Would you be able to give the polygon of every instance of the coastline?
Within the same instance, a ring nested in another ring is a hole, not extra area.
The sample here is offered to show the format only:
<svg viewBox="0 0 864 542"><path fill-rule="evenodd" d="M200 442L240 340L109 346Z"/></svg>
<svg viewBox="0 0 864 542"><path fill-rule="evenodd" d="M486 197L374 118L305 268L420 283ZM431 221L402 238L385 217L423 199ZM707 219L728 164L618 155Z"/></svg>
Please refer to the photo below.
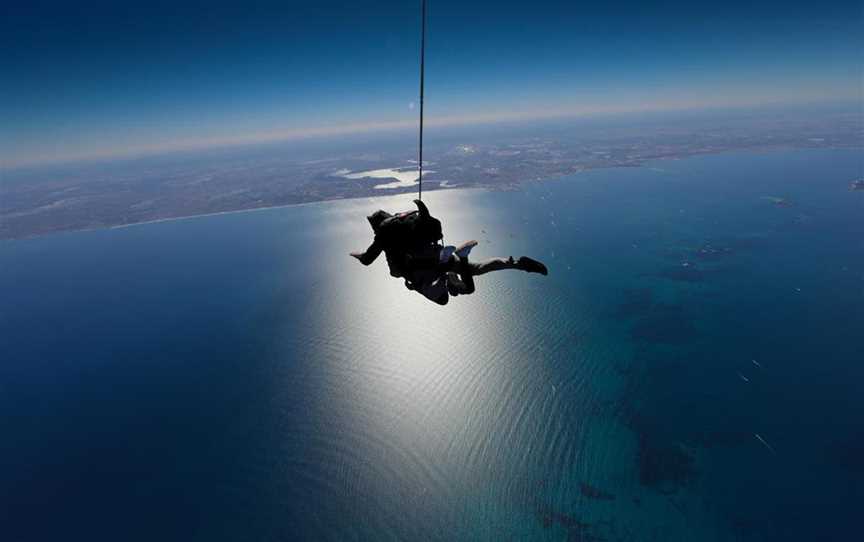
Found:
<svg viewBox="0 0 864 542"><path fill-rule="evenodd" d="M437 185L426 190L433 193L442 190L479 190L496 191L516 189L525 183L551 181L574 176L587 171L626 168L642 168L657 169L650 164L663 161L674 160L683 160L705 156L734 153L749 154L762 154L778 152L817 150L855 150L851 147L843 146L811 148L791 147L756 148L745 150L722 150L715 152L704 152L678 156L663 157L646 161L638 165L622 164L612 164L595 167L589 167L564 175L528 178L518 182L497 186L472 185L443 186ZM16 237L0 238L0 244L8 242L29 240L50 237L64 234L119 229L152 224L224 215L325 204L343 201L398 197L412 193L407 191L395 192L378 196L350 196L297 203L220 211L154 219L131 223L59 230Z"/></svg>

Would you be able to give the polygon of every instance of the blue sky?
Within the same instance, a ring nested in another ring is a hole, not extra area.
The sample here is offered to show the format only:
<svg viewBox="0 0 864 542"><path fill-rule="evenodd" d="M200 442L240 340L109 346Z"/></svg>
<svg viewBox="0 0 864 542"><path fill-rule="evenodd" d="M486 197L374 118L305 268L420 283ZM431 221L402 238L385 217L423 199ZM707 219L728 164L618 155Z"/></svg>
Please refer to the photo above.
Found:
<svg viewBox="0 0 864 542"><path fill-rule="evenodd" d="M417 95L419 1L201 2L45 2L4 2L0 10L0 162L16 164L262 140L409 126L417 117L411 106ZM697 2L618 2L609 6L538 0L528 2L429 0L427 67L427 119L434 124L552 116L594 111L861 100L862 11L861 2L729 2L713 5Z"/></svg>

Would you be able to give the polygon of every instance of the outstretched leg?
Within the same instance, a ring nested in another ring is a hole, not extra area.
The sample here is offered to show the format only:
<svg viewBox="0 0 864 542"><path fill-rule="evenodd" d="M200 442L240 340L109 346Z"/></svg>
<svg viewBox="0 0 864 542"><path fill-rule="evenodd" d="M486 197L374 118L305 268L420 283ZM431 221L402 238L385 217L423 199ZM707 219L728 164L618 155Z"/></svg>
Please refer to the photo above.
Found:
<svg viewBox="0 0 864 542"><path fill-rule="evenodd" d="M490 272L508 269L516 269L516 263L512 257L507 258L493 258L477 262L468 262L466 268L466 273L475 276L485 274Z"/></svg>
<svg viewBox="0 0 864 542"><path fill-rule="evenodd" d="M453 255L449 257L446 266L447 289L450 295L470 294L475 292L474 276L496 271L508 269L515 269L547 275L548 271L545 265L538 261L524 256L515 261L512 256L508 258L494 258L474 263L469 261L469 253L478 243L472 240L465 243L457 248L449 247Z"/></svg>
<svg viewBox="0 0 864 542"><path fill-rule="evenodd" d="M448 290L451 295L465 295L474 293L476 289L474 280L474 276L500 270L513 269L539 273L547 275L548 271L545 265L540 262L527 257L522 257L517 260L511 258L494 258L475 263L468 261L466 257L460 259L456 265L456 272L447 272L448 282Z"/></svg>
<svg viewBox="0 0 864 542"><path fill-rule="evenodd" d="M524 256L515 261L512 256L508 258L494 258L479 262L468 262L466 266L466 274L471 275L480 275L498 270L513 269L539 273L544 275L548 275L548 270L545 265L540 262Z"/></svg>

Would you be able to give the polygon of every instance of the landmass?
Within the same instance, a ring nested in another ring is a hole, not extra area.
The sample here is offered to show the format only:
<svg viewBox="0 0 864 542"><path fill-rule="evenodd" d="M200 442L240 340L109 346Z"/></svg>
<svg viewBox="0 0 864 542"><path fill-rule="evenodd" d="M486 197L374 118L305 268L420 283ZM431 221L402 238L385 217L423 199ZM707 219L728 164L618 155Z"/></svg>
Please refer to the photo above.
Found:
<svg viewBox="0 0 864 542"><path fill-rule="evenodd" d="M399 137L373 145L366 141L348 141L330 149L328 142L293 149L288 144L133 159L104 163L71 164L37 168L5 169L0 187L0 239L15 239L66 231L106 228L161 220L340 199L396 194L416 191L416 147L411 137ZM565 176L596 168L635 167L660 160L675 160L697 155L739 151L768 151L780 149L861 148L862 136L855 114L835 114L822 117L782 118L724 115L695 118L612 119L605 121L568 121L539 126L513 126L431 135L426 154L432 159L424 165L424 191L468 187L511 190L523 183ZM854 181L851 190L864 190L864 181ZM784 198L771 198L775 206L789 205Z"/></svg>

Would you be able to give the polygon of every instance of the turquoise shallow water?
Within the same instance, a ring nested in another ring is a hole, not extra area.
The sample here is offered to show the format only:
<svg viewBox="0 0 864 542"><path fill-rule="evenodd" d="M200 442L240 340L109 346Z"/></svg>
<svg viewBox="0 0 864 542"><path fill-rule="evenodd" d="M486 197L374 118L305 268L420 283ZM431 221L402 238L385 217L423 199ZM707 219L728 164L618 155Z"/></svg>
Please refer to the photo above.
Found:
<svg viewBox="0 0 864 542"><path fill-rule="evenodd" d="M852 151L799 151L765 154L732 154L659 162L643 168L597 170L508 192L454 191L430 193L424 198L443 222L449 243L477 237L476 257L527 253L549 263L549 278L507 271L478 278L478 293L435 307L388 276L383 261L364 269L346 255L370 240L365 215L378 208L410 208L408 196L328 203L55 236L0 244L0 352L0 428L5 437L0 452L0 523L11 540L219 539L758 540L848 539L855 536L857 504L864 496L862 366L864 315L864 194L847 191L849 180L862 177L862 158ZM779 207L766 197L785 197L792 205Z"/></svg>

